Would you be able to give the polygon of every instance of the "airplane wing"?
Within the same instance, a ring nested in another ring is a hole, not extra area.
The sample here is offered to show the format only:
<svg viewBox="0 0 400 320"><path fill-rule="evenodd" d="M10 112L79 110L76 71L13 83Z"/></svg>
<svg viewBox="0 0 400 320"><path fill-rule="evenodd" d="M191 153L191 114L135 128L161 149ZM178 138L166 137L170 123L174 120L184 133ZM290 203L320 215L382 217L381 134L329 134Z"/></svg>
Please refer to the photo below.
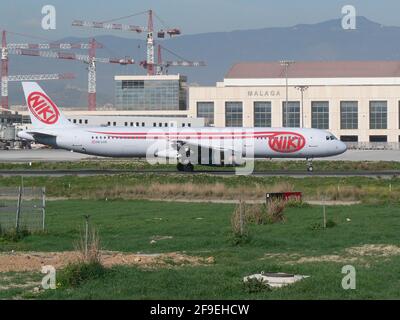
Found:
<svg viewBox="0 0 400 320"><path fill-rule="evenodd" d="M220 144L216 141L215 143L210 143L210 141L205 142L200 140L201 139L195 140L175 139L177 140L170 140L169 145L166 149L157 151L155 154L157 157L168 158L175 158L188 159L194 157L198 160L198 155L199 149L207 150L206 152L211 149L214 153L219 154L224 153L226 161L231 161L239 163L242 155L240 151L239 153L232 145L225 146Z"/></svg>

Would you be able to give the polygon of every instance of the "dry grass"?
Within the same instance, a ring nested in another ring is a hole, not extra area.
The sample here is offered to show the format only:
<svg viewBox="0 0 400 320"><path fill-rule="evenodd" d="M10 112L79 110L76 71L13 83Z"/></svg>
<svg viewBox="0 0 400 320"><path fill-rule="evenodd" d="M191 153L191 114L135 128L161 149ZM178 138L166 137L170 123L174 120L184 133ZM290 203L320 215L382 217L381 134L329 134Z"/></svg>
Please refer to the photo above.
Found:
<svg viewBox="0 0 400 320"><path fill-rule="evenodd" d="M93 198L93 192L95 198L102 199L116 199L120 198L129 199L140 199L144 198L151 199L180 199L184 198L199 199L233 199L244 198L249 200L254 199L261 199L265 197L266 192L274 192L291 191L295 188L290 184L285 182L281 182L267 187L257 184L251 187L247 186L232 187L221 183L208 184L180 183L158 183L131 185L117 185L111 188L103 189L89 190L85 196L87 198Z"/></svg>
<svg viewBox="0 0 400 320"><path fill-rule="evenodd" d="M246 236L248 231L247 229L246 208L246 204L242 201L238 204L237 204L232 215L231 220L232 231L234 236L242 237Z"/></svg>
<svg viewBox="0 0 400 320"><path fill-rule="evenodd" d="M101 263L101 254L100 239L98 233L94 228L90 228L88 235L87 248L86 245L85 234L86 233L82 232L80 238L75 245L75 251L78 255L78 262L83 263L89 264L94 263Z"/></svg>

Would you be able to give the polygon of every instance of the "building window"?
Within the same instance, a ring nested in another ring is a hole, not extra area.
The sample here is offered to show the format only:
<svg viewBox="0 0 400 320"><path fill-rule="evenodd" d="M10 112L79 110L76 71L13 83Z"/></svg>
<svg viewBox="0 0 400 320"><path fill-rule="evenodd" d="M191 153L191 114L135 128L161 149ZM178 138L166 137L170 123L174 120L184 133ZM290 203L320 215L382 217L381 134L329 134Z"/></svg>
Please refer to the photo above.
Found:
<svg viewBox="0 0 400 320"><path fill-rule="evenodd" d="M341 137L340 135L340 140L344 142L358 142L358 136L356 135L342 135Z"/></svg>
<svg viewBox="0 0 400 320"><path fill-rule="evenodd" d="M225 126L228 127L242 127L243 125L243 109L242 102L226 102L225 105Z"/></svg>
<svg viewBox="0 0 400 320"><path fill-rule="evenodd" d="M127 126L128 126L128 122L125 122L124 125Z"/></svg>
<svg viewBox="0 0 400 320"><path fill-rule="evenodd" d="M187 80L185 76L180 76L179 79L153 79L131 80L116 80L115 103L117 110L187 110Z"/></svg>
<svg viewBox="0 0 400 320"><path fill-rule="evenodd" d="M341 101L340 105L341 129L358 129L358 102L356 101Z"/></svg>
<svg viewBox="0 0 400 320"><path fill-rule="evenodd" d="M286 123L286 101L284 101L282 111L283 127L300 127L300 102L296 101L289 101L288 104L288 110L287 114L288 122L288 126Z"/></svg>
<svg viewBox="0 0 400 320"><path fill-rule="evenodd" d="M113 122L113 126L116 126L116 122Z"/></svg>
<svg viewBox="0 0 400 320"><path fill-rule="evenodd" d="M88 124L88 120L86 118L85 120L85 124Z"/></svg>
<svg viewBox="0 0 400 320"><path fill-rule="evenodd" d="M73 119L73 123L76 124L77 122L77 120L75 119Z"/></svg>
<svg viewBox="0 0 400 320"><path fill-rule="evenodd" d="M369 141L372 142L387 142L387 136L385 135L372 135L370 136L369 137Z"/></svg>
<svg viewBox="0 0 400 320"><path fill-rule="evenodd" d="M111 122L109 120L107 124L108 124L109 127L111 124Z"/></svg>
<svg viewBox="0 0 400 320"><path fill-rule="evenodd" d="M387 129L387 101L370 101L370 129Z"/></svg>
<svg viewBox="0 0 400 320"><path fill-rule="evenodd" d="M321 129L329 129L329 102L319 101L313 101L311 106L312 110L312 128Z"/></svg>
<svg viewBox="0 0 400 320"><path fill-rule="evenodd" d="M204 118L205 124L205 126L210 126L214 125L214 102L197 102L197 117L200 118Z"/></svg>
<svg viewBox="0 0 400 320"><path fill-rule="evenodd" d="M254 127L271 127L271 102L264 102L256 101L258 102L254 102Z"/></svg>
<svg viewBox="0 0 400 320"><path fill-rule="evenodd" d="M142 123L142 127L145 127L145 123L143 121Z"/></svg>

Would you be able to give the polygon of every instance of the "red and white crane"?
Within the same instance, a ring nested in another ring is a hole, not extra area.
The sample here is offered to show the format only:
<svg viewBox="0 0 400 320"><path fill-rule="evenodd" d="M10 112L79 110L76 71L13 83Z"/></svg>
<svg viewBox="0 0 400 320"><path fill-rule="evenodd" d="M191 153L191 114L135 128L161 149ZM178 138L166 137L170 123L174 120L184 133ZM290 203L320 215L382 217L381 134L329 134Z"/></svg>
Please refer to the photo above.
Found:
<svg viewBox="0 0 400 320"><path fill-rule="evenodd" d="M97 42L85 43L57 43L59 42L34 44L30 43L7 43L6 38L6 31L3 29L2 36L1 59L1 105L3 109L8 109L8 82L13 81L22 81L57 80L74 79L76 76L70 73L64 74L52 74L30 75L21 75L9 76L8 64L9 60L9 54L20 54L22 49L26 50L39 49L45 50L48 49L62 49L66 50L71 49L82 49L103 48L103 45Z"/></svg>
<svg viewBox="0 0 400 320"><path fill-rule="evenodd" d="M135 60L128 58L100 58L96 57L96 48L102 48L101 44L92 39L89 44L45 44L37 45L17 44L7 49L9 55L10 54L25 56L31 56L60 59L69 60L77 60L88 64L88 111L96 111L96 63L98 62L124 65L133 64ZM26 49L28 47L41 47L46 49L51 47L54 48L89 49L89 55L85 55L68 52L61 52Z"/></svg>
<svg viewBox="0 0 400 320"><path fill-rule="evenodd" d="M155 73L154 41L153 11L151 10L144 12L148 14L148 18L147 27L143 27L134 25L121 24L117 23L111 23L114 21L123 19L134 16L139 14L127 16L111 20L108 22L94 22L79 20L75 20L72 22L72 26L77 27L85 27L101 29L109 29L116 30L139 33L147 32L147 38L146 42L147 46L147 50L146 61L141 63L142 65L146 65L147 73L149 75L154 75ZM165 34L166 33L172 37L173 36L180 35L181 33L180 29L176 28L167 28L166 31L162 29L157 32L157 36L160 38L164 38Z"/></svg>

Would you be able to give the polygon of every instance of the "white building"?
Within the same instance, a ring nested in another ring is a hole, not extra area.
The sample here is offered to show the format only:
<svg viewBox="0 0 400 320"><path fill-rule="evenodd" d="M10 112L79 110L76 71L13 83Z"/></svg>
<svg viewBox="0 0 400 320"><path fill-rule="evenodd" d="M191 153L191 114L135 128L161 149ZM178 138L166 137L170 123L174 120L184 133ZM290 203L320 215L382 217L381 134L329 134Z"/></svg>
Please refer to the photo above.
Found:
<svg viewBox="0 0 400 320"><path fill-rule="evenodd" d="M205 117L206 124L218 127L238 126L249 127L265 126L279 127L286 126L286 117L289 126L294 127L304 126L329 130L344 141L353 142L400 142L400 61L350 61L346 62L295 62L287 68L288 82L288 97L286 98L286 76L285 67L278 62L249 62L235 64L229 71L223 81L212 87L189 87L189 117ZM288 100L288 109L286 114L286 99Z"/></svg>

